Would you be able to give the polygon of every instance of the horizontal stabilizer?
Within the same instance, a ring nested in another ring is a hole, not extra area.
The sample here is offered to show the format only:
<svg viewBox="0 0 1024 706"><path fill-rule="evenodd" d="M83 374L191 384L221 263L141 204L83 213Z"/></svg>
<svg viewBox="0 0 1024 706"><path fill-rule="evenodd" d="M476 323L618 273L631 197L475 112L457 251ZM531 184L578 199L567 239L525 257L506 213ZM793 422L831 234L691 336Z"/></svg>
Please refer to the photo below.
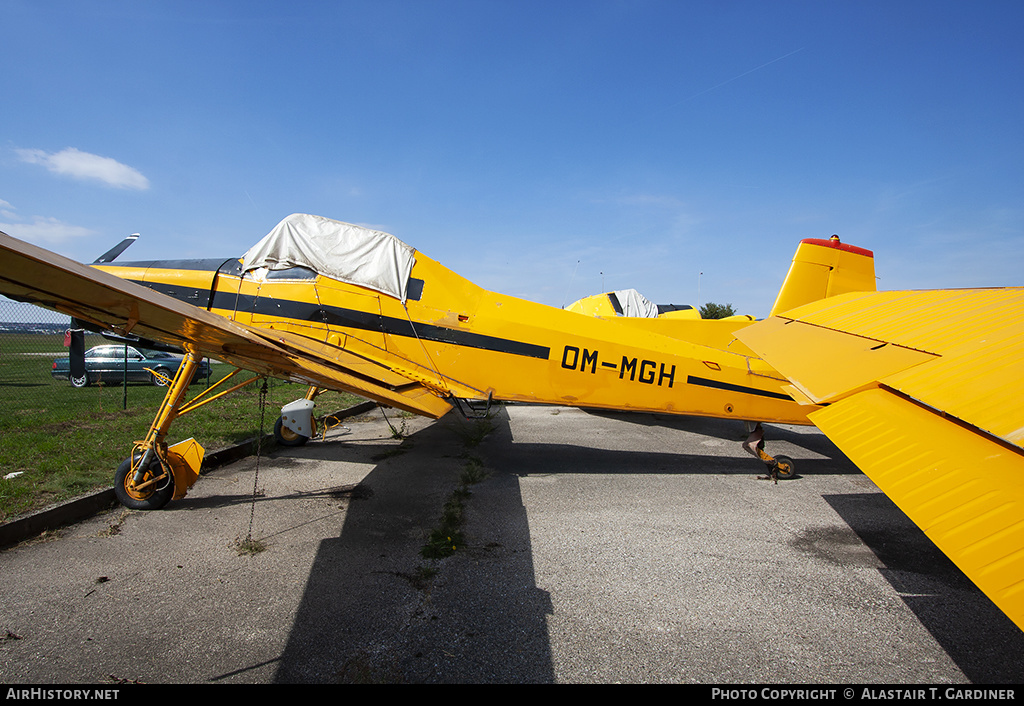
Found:
<svg viewBox="0 0 1024 706"><path fill-rule="evenodd" d="M737 336L795 385L800 391L814 402L819 404L832 401L858 390L888 376L919 364L935 360L936 355L844 332L778 317L774 317L737 332Z"/></svg>
<svg viewBox="0 0 1024 706"><path fill-rule="evenodd" d="M883 385L1017 446L1024 444L1024 327L1019 311L1024 310L1024 288L979 289L851 293L811 303L737 331L737 336L815 402L829 402L868 387Z"/></svg>

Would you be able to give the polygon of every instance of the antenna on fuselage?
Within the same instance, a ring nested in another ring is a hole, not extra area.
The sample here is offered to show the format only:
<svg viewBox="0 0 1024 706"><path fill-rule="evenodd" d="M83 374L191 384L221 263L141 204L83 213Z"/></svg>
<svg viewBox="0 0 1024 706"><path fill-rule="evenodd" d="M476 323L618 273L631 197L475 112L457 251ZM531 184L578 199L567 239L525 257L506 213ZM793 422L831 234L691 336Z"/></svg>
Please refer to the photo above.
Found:
<svg viewBox="0 0 1024 706"><path fill-rule="evenodd" d="M563 303L561 308L565 309L565 301L568 297L571 290L571 287L577 272L581 260L577 260L576 266L567 288L566 294L563 299Z"/></svg>

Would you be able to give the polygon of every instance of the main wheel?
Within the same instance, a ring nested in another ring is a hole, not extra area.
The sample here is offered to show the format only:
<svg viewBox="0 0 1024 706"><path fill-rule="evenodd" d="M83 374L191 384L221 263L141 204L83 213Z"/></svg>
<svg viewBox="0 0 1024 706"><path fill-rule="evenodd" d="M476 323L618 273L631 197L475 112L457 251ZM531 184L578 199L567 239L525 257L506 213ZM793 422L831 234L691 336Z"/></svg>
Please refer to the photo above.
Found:
<svg viewBox="0 0 1024 706"><path fill-rule="evenodd" d="M301 435L283 425L282 419L278 416L274 429L274 435L277 442L283 446L296 447L304 445L309 439L309 437Z"/></svg>
<svg viewBox="0 0 1024 706"><path fill-rule="evenodd" d="M156 510L161 508L169 502L173 495L174 489L174 483L172 475L168 472L167 477L150 486L138 491L135 487L132 469L132 459L126 459L118 468L115 474L114 490L117 498L121 504L130 509L139 510ZM159 460L154 455L144 476L144 482L163 474L163 470Z"/></svg>
<svg viewBox="0 0 1024 706"><path fill-rule="evenodd" d="M774 457L777 464L777 478L780 480L788 480L795 477L795 465L793 459L787 456L782 455L778 455Z"/></svg>

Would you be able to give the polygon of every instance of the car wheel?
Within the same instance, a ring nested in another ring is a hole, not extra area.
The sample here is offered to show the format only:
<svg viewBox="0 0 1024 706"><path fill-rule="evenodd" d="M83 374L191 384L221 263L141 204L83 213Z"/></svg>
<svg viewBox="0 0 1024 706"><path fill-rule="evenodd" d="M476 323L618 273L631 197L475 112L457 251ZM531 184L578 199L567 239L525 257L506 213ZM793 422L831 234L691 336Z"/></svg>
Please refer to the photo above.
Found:
<svg viewBox="0 0 1024 706"><path fill-rule="evenodd" d="M82 376L83 377L77 378L74 376L69 374L69 380L72 386L76 388L82 388L86 387L90 384L90 380L87 373Z"/></svg>
<svg viewBox="0 0 1024 706"><path fill-rule="evenodd" d="M165 368L155 368L151 377L152 385L163 387L169 385L161 376L168 378L172 378L171 372Z"/></svg>

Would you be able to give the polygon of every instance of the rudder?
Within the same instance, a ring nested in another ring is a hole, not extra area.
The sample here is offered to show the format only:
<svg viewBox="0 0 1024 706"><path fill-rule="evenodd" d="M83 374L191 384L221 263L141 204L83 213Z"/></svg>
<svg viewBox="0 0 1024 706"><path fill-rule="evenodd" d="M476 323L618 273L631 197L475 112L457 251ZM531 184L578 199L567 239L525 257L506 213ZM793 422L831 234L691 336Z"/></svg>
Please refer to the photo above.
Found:
<svg viewBox="0 0 1024 706"><path fill-rule="evenodd" d="M801 241L795 254L789 271L770 314L774 316L793 308L828 297L855 291L876 291L873 253L869 250L839 242L839 237L834 235L828 239L805 239Z"/></svg>

